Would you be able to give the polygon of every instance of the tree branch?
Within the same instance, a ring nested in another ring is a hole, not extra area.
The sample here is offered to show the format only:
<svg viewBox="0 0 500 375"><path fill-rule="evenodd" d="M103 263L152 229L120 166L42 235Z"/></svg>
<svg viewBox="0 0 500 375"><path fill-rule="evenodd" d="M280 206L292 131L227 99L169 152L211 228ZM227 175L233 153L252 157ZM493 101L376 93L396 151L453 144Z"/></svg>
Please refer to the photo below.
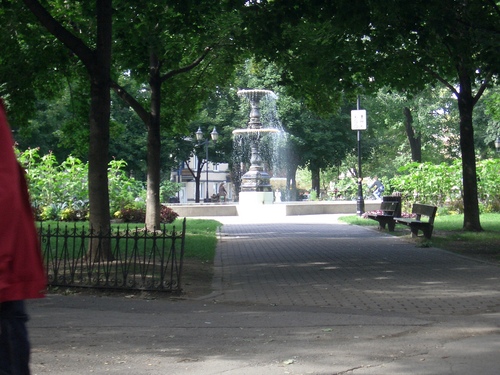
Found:
<svg viewBox="0 0 500 375"><path fill-rule="evenodd" d="M183 95L184 99L182 99L181 102L185 99L188 99L189 95L201 80L202 77L204 73L210 66L216 58L217 57L214 57L207 63L203 69L198 75L197 79L195 81L187 90Z"/></svg>
<svg viewBox="0 0 500 375"><path fill-rule="evenodd" d="M425 66L422 66L423 70L430 75L436 79L449 89L458 97L459 95L459 93L453 85L452 85L446 80L437 73L435 71L431 70Z"/></svg>
<svg viewBox="0 0 500 375"><path fill-rule="evenodd" d="M86 46L84 42L66 29L56 20L52 16L40 3L38 0L23 0L24 3L33 14L37 17L40 22L48 31L68 48L72 52L79 57L88 70L91 70L94 62L93 52L90 48Z"/></svg>
<svg viewBox="0 0 500 375"><path fill-rule="evenodd" d="M127 103L136 113L141 119L147 127L149 120L149 114L139 102L126 91L126 89L119 85L119 84L112 80L110 84L111 87L119 97Z"/></svg>
<svg viewBox="0 0 500 375"><path fill-rule="evenodd" d="M476 94L473 99L473 105L475 105L478 101L484 92L491 79L492 75L492 73L490 70L486 75L486 76L484 80Z"/></svg>
<svg viewBox="0 0 500 375"><path fill-rule="evenodd" d="M212 48L208 47L206 47L202 55L195 60L190 64L180 68L176 69L174 69L170 71L161 77L161 81L162 83L166 81L168 79L174 76L191 70L200 64L212 50Z"/></svg>

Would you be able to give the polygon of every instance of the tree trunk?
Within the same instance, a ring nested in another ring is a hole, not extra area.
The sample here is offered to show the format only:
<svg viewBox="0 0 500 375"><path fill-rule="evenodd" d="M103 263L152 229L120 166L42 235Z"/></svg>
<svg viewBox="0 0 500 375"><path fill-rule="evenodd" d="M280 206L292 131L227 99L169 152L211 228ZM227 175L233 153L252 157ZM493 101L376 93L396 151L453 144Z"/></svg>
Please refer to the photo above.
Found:
<svg viewBox="0 0 500 375"><path fill-rule="evenodd" d="M145 225L148 230L158 229L160 226L160 177L161 164L160 160L161 150L160 126L161 90L161 82L158 58L153 52L150 57L150 73L151 105L148 127L147 142L147 190L146 213L146 220Z"/></svg>
<svg viewBox="0 0 500 375"><path fill-rule="evenodd" d="M92 51L83 41L67 30L48 13L38 0L24 0L25 4L45 28L60 41L82 61L88 72L90 79L90 91L91 95L89 128L90 132L89 147L89 190L90 224L92 228L105 236L90 241L88 255L93 260L112 259L111 249L109 236L110 224L108 179L107 172L109 157L110 86L111 47L112 43L112 0L100 0L95 2L96 6L97 23L96 49Z"/></svg>
<svg viewBox="0 0 500 375"><path fill-rule="evenodd" d="M287 179L286 183L287 193L287 198L285 198L289 201L296 201L298 197L296 183L296 172L298 168L298 165L294 163L290 163L287 167Z"/></svg>
<svg viewBox="0 0 500 375"><path fill-rule="evenodd" d="M107 170L108 166L109 127L104 125L105 118L109 119L109 89L104 82L100 82L97 78L91 85L91 108L90 125L89 166L88 176L89 180L89 192L90 224L94 231L108 236L110 228L109 195ZM95 238L89 245L89 257L95 261L113 258L109 241L109 238ZM105 99L105 92L108 92L108 100Z"/></svg>
<svg viewBox="0 0 500 375"><path fill-rule="evenodd" d="M197 159L197 166L195 178L195 202L198 203L200 202L201 192L200 183L203 170L204 163L202 158L197 155L196 157Z"/></svg>
<svg viewBox="0 0 500 375"><path fill-rule="evenodd" d="M200 178L201 178L200 174L197 174L195 177L195 203L199 203L200 201Z"/></svg>
<svg viewBox="0 0 500 375"><path fill-rule="evenodd" d="M89 191L90 223L92 227L106 236L100 239L100 247L97 243L98 239L93 240L89 247L89 256L95 260L113 260L110 242L108 235L110 230L109 195L108 184L109 138L110 104L110 77L112 33L112 0L104 0L96 1L97 21L97 46L94 54L95 59L90 72L91 88L90 129L89 152Z"/></svg>
<svg viewBox="0 0 500 375"><path fill-rule="evenodd" d="M464 220L463 229L467 231L482 231L480 220L476 167L476 160L474 140L474 133L472 117L473 116L474 100L472 96L472 87L469 75L465 72L461 72L460 77L460 91L458 95L458 104L460 116L460 145L462 156L463 190L464 212Z"/></svg>
<svg viewBox="0 0 500 375"><path fill-rule="evenodd" d="M311 176L312 182L311 191L316 191L316 195L319 200L320 196L320 169L315 167L311 167Z"/></svg>
<svg viewBox="0 0 500 375"><path fill-rule="evenodd" d="M411 111L408 107L404 107L403 112L405 119L405 128L407 136L410 146L412 158L412 161L420 163L422 162L421 147L421 138L420 134L416 137L413 126L413 119Z"/></svg>

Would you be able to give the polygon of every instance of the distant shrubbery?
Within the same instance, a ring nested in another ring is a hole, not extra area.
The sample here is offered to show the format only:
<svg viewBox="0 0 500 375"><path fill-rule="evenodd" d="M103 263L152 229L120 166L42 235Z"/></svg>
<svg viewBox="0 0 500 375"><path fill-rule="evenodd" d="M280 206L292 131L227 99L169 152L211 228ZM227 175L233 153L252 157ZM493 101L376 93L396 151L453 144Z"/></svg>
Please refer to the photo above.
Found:
<svg viewBox="0 0 500 375"><path fill-rule="evenodd" d="M463 213L463 193L461 160L456 159L452 164L412 163L400 168L397 175L390 180L390 190L399 192L409 201L432 204L442 207L446 207L450 212ZM478 196L481 212L500 212L500 169L500 159L486 159L477 162Z"/></svg>
<svg viewBox="0 0 500 375"><path fill-rule="evenodd" d="M404 204L408 205L407 210L411 209L411 203L416 202L437 205L441 214L450 213L463 213L463 192L461 159L457 159L452 164L410 163L400 168L392 179L381 176L380 180L386 185L384 195L389 195L396 191L402 194ZM476 169L478 186L478 196L481 213L500 212L500 158L477 161ZM357 181L353 178L345 178L338 181L335 186L336 190L334 199L341 199L352 200L357 198ZM364 193L368 193L366 180L363 187Z"/></svg>
<svg viewBox="0 0 500 375"><path fill-rule="evenodd" d="M52 153L40 156L37 149L30 149L18 154L18 160L26 170L32 203L37 220L55 220L72 221L87 220L89 215L88 184L88 163L84 163L77 158L70 156L60 165ZM110 203L110 212L130 222L144 222L145 214L145 204L146 190L143 183L127 175L125 170L126 162L122 160L112 160L109 164L108 172ZM161 213L162 222L172 222L177 214L170 209L163 207ZM178 190L178 185L167 180L162 186L162 192L169 194Z"/></svg>

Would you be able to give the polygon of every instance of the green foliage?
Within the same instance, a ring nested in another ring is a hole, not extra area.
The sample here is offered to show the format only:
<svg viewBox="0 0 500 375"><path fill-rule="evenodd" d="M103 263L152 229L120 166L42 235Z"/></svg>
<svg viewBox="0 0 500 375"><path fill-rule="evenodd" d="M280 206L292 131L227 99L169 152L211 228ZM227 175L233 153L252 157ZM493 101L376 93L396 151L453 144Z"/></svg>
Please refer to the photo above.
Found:
<svg viewBox="0 0 500 375"><path fill-rule="evenodd" d="M108 178L110 201L110 212L114 212L131 205L135 207L144 205L145 199L145 192L143 184L132 177L127 176L125 169L127 163L122 160L117 160L115 159L109 162L108 174Z"/></svg>
<svg viewBox="0 0 500 375"><path fill-rule="evenodd" d="M18 160L26 170L32 202L38 220L58 220L71 221L88 219L89 212L88 197L88 163L83 163L80 159L70 156L59 165L53 153L40 156L38 149L29 149L21 153L18 152ZM145 191L143 184L125 173L126 162L121 160L112 160L109 164L108 174L111 212L115 212L127 207L144 211Z"/></svg>
<svg viewBox="0 0 500 375"><path fill-rule="evenodd" d="M40 218L44 220L57 219L61 219L60 215L64 209L63 219L72 216L85 218L88 212L88 192L87 184L88 166L84 164L78 159L70 156L59 165L53 153L49 153L40 157L38 149L30 149L22 153L18 154L19 161L26 170L30 188L30 193L35 212L40 214Z"/></svg>
<svg viewBox="0 0 500 375"><path fill-rule="evenodd" d="M340 179L335 185L338 191L338 193L337 193L341 199L350 200L356 199L358 186L356 180L353 178L343 178L345 179Z"/></svg>
<svg viewBox="0 0 500 375"><path fill-rule="evenodd" d="M497 159L487 159L478 162L478 196L480 203L480 209L484 212L500 212L500 193L499 189L500 185L500 159L496 158Z"/></svg>
<svg viewBox="0 0 500 375"><path fill-rule="evenodd" d="M168 180L163 180L160 184L160 201L163 202L168 202L168 201L170 197L174 197L181 188L183 186L179 183L178 183Z"/></svg>
<svg viewBox="0 0 500 375"><path fill-rule="evenodd" d="M461 161L457 159L452 164L410 163L400 168L397 175L389 181L393 190L401 193L404 201L415 201L449 207L448 212L463 212L463 195ZM498 190L500 183L500 159L487 159L477 162L478 188L478 196L483 212L500 212L500 194Z"/></svg>

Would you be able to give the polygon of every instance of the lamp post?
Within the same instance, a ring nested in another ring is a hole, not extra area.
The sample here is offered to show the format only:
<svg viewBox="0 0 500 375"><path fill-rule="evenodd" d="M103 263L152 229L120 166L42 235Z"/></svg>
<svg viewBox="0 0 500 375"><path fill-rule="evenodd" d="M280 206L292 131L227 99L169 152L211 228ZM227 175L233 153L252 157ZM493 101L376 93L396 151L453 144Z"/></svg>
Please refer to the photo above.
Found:
<svg viewBox="0 0 500 375"><path fill-rule="evenodd" d="M495 144L495 148L497 153L500 153L500 137L497 137L497 138L494 143Z"/></svg>
<svg viewBox="0 0 500 375"><path fill-rule="evenodd" d="M204 135L200 127L197 131L195 134L196 134L196 138L199 146L204 145L205 147L206 159L206 193L205 202L209 202L208 181L208 145L210 141L210 139L204 139ZM215 143L217 142L219 134L218 133L215 127L214 128L210 134L211 138L211 140Z"/></svg>
<svg viewBox="0 0 500 375"><path fill-rule="evenodd" d="M366 117L366 110L360 110L360 97L358 94L357 101L357 110L351 112L351 129L357 131L358 159L358 186L357 209L357 215L360 216L364 213L364 201L362 185L361 153L361 130L366 130L367 126Z"/></svg>

